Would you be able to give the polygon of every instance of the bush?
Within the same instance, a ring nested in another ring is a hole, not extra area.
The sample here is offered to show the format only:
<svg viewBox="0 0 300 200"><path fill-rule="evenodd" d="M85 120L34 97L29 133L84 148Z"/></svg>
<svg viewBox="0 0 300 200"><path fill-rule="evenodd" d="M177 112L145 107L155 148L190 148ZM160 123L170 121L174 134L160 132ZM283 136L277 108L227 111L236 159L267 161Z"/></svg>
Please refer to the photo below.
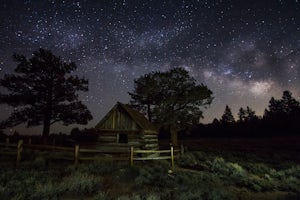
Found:
<svg viewBox="0 0 300 200"><path fill-rule="evenodd" d="M101 188L103 179L101 177L97 177L90 175L77 172L66 178L63 181L60 185L62 191L68 194L73 195L81 195L92 194L100 190Z"/></svg>
<svg viewBox="0 0 300 200"><path fill-rule="evenodd" d="M7 191L6 187L4 187L0 185L0 199L10 199L9 196L8 192Z"/></svg>
<svg viewBox="0 0 300 200"><path fill-rule="evenodd" d="M177 160L177 164L180 166L185 167L192 168L198 165L198 161L194 154L189 152L187 152L185 153L180 155L178 159Z"/></svg>
<svg viewBox="0 0 300 200"><path fill-rule="evenodd" d="M287 190L285 191L290 191L300 193L300 180L295 177L291 176L287 176L289 177L285 177L281 182L280 189Z"/></svg>
<svg viewBox="0 0 300 200"><path fill-rule="evenodd" d="M134 182L136 187L139 188L142 186L144 186L146 188L150 186L155 188L158 189L165 189L174 185L174 181L168 174L168 169L158 165L146 165L144 166L139 168L139 173L137 177L135 178Z"/></svg>
<svg viewBox="0 0 300 200"><path fill-rule="evenodd" d="M58 199L58 198L62 193L62 191L56 185L51 182L49 182L45 184L37 184L34 189L33 192L33 193L30 198L30 199L35 200L54 200Z"/></svg>
<svg viewBox="0 0 300 200"><path fill-rule="evenodd" d="M108 162L102 162L98 161L89 164L85 164L79 165L79 167L77 169L73 168L73 170L75 170L81 173L95 175L103 176L106 175L111 175L115 173L120 167L121 169L121 165L116 164L118 163Z"/></svg>
<svg viewBox="0 0 300 200"><path fill-rule="evenodd" d="M37 170L41 170L46 169L47 165L47 163L46 159L42 156L38 156L38 158L37 156L31 164L31 168L32 167Z"/></svg>
<svg viewBox="0 0 300 200"><path fill-rule="evenodd" d="M104 192L100 192L96 194L92 199L93 200L111 200L111 199L108 195L108 194Z"/></svg>
<svg viewBox="0 0 300 200"><path fill-rule="evenodd" d="M139 168L134 166L133 167L130 166L122 168L115 172L115 174L120 182L122 182L129 183L127 182L133 180L138 177L140 172L139 173Z"/></svg>
<svg viewBox="0 0 300 200"><path fill-rule="evenodd" d="M216 157L212 162L208 162L208 164L210 168L211 171L216 173L222 176L226 177L230 176L232 178L243 178L247 176L248 174L249 173L238 164L237 163L225 162L225 160L224 159L220 157Z"/></svg>
<svg viewBox="0 0 300 200"><path fill-rule="evenodd" d="M236 198L233 196L228 192L224 190L220 189L208 189L198 188L196 189L190 190L183 192L178 192L176 195L177 198L175 199L186 200L233 200Z"/></svg>
<svg viewBox="0 0 300 200"><path fill-rule="evenodd" d="M300 166L298 165L294 166L292 166L292 167L285 170L283 170L284 174L287 176L292 176L296 178L300 179Z"/></svg>
<svg viewBox="0 0 300 200"><path fill-rule="evenodd" d="M248 164L247 168L249 172L254 174L261 175L267 174L270 173L270 169L271 171L270 166L269 168L266 164L260 163L248 163Z"/></svg>

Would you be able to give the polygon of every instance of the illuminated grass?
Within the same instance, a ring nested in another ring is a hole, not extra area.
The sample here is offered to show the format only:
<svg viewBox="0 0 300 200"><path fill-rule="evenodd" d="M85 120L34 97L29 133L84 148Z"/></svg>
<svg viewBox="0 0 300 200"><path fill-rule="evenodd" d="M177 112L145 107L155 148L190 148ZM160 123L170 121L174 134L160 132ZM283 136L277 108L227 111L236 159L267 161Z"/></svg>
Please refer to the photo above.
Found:
<svg viewBox="0 0 300 200"><path fill-rule="evenodd" d="M291 162L288 164L277 166L272 165L269 161L263 162L254 156L244 156L248 159L244 159L240 155L227 153L194 151L192 152L187 152L177 159L177 169L172 173L168 172L170 166L169 162L141 162L132 167L125 163L99 162L80 164L77 168L72 165L68 165L63 163L54 163L40 156L35 159L31 162L23 162L17 169L11 165L0 163L0 199L101 199L115 199L119 198L140 199L146 198L169 199L260 199L265 197L271 199L284 199L286 198L297 199L300 193L300 165Z"/></svg>

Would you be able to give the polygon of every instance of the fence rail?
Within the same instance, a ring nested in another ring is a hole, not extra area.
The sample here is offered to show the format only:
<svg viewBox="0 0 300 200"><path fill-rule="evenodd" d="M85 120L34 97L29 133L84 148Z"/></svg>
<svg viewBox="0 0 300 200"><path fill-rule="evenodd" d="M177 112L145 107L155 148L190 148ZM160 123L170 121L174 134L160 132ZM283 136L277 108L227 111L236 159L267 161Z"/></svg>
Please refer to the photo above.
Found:
<svg viewBox="0 0 300 200"><path fill-rule="evenodd" d="M22 145L26 148L30 149L43 150L61 151L66 151L70 152L74 151L74 148L70 147L64 147L49 145L44 145L28 144L27 144Z"/></svg>
<svg viewBox="0 0 300 200"><path fill-rule="evenodd" d="M23 148L23 140L19 140L17 144L10 144L8 139L7 138L6 143L0 143L0 147L4 147L3 152L1 149L0 154L3 155L15 155L16 157L16 165L18 166L21 160L21 155Z"/></svg>
<svg viewBox="0 0 300 200"><path fill-rule="evenodd" d="M173 170L174 168L174 149L172 145L170 149L170 150L134 150L134 149L132 146L130 149L130 165L133 166L133 162L136 161L156 160L166 160L170 159L171 161L171 166ZM154 156L144 157L134 157L135 154L140 154L138 153L149 154L155 154ZM167 153L171 155L165 156L161 156L162 153ZM159 155L156 155L157 154Z"/></svg>
<svg viewBox="0 0 300 200"><path fill-rule="evenodd" d="M119 151L121 150L112 150L94 149L80 148L79 144L72 147L64 147L48 145L27 144L23 144L23 140L19 140L17 144L13 144L9 143L9 140L6 140L6 143L0 143L0 147L1 149L0 154L7 155L16 156L16 165L20 164L23 149L46 151L55 152L59 151L60 152L72 152L71 156L61 156L57 159L73 160L76 167L80 161L94 161L98 160L109 161L107 160L114 161L129 161L130 165L133 165L134 161L162 160L171 160L171 166L174 170L174 153L180 152L180 150L176 150L171 146L169 150L146 150L134 149L134 147L130 147L127 151L125 150ZM145 156L145 154L150 154L149 156Z"/></svg>

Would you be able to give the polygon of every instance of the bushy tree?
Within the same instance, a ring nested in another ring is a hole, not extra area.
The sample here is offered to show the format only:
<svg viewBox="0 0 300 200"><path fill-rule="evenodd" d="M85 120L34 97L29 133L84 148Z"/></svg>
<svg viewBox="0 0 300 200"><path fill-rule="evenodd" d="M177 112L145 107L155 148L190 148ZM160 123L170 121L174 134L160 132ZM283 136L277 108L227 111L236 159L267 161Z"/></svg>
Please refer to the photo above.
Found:
<svg viewBox="0 0 300 200"><path fill-rule="evenodd" d="M147 113L148 119L160 125L160 127L167 127L171 133L173 145L177 146L177 133L178 129L181 129L188 124L192 124L199 123L200 118L203 118L202 112L202 108L212 103L212 93L204 84L197 84L195 79L189 75L189 74L184 68L173 68L165 72L153 72L145 75L135 80L134 85L135 83L134 91L128 94L131 96L131 104L135 106L139 110Z"/></svg>
<svg viewBox="0 0 300 200"><path fill-rule="evenodd" d="M231 124L235 122L235 120L230 107L227 105L226 104L225 110L222 116L220 121L221 121L222 124Z"/></svg>
<svg viewBox="0 0 300 200"><path fill-rule="evenodd" d="M249 121L253 120L258 119L258 118L255 113L255 111L248 106L247 105L246 112L246 121Z"/></svg>
<svg viewBox="0 0 300 200"><path fill-rule="evenodd" d="M220 121L216 118L214 118L212 122L213 125L216 126L220 125Z"/></svg>
<svg viewBox="0 0 300 200"><path fill-rule="evenodd" d="M7 127L15 126L22 123L27 123L28 127L32 126L43 125L43 136L48 136L50 131L50 126L56 122L61 122L65 125L76 123L81 124L87 124L88 121L92 119L92 115L85 105L80 101L78 99L77 91L88 91L88 80L79 77L74 75L70 75L77 67L74 62L68 63L64 62L60 57L53 55L51 51L40 49L34 52L32 58L28 59L23 55L14 54L14 59L18 64L15 70L15 74L6 74L3 79L0 80L0 86L5 87L8 93L0 95L0 103L5 103L15 108L10 117L2 123Z"/></svg>
<svg viewBox="0 0 300 200"><path fill-rule="evenodd" d="M292 98L292 93L289 91L284 91L281 99L277 100L273 97L271 98L269 102L268 109L266 109L264 114L264 118L270 118L277 119L293 115L300 110L300 104L293 96Z"/></svg>
<svg viewBox="0 0 300 200"><path fill-rule="evenodd" d="M137 79L134 80L134 92L129 92L131 99L130 103L137 109L141 112L142 112L147 115L148 120L152 122L153 118L152 120L153 110L156 104L157 106L161 100L161 91L158 90L161 84L161 80L162 74L161 72L153 72L146 74Z"/></svg>
<svg viewBox="0 0 300 200"><path fill-rule="evenodd" d="M244 108L241 107L239 110L238 114L239 120L239 122L244 122L246 118L246 110L245 112Z"/></svg>
<svg viewBox="0 0 300 200"><path fill-rule="evenodd" d="M248 122L259 118L256 115L254 110L253 110L248 106L247 105L246 109L245 109L241 107L239 110L238 114L239 118L239 122Z"/></svg>
<svg viewBox="0 0 300 200"><path fill-rule="evenodd" d="M287 114L288 115L297 110L298 109L299 109L300 104L293 96L292 98L292 93L289 91L284 91L282 97L281 102L280 100L282 112Z"/></svg>

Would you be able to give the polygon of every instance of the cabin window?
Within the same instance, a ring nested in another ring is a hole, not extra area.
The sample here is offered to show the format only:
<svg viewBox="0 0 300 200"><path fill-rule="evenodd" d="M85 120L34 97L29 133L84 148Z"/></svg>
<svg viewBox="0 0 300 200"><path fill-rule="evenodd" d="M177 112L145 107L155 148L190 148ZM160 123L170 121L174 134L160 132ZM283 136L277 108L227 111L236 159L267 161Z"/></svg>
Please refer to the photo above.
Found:
<svg viewBox="0 0 300 200"><path fill-rule="evenodd" d="M119 134L118 143L128 143L128 135L126 134Z"/></svg>

